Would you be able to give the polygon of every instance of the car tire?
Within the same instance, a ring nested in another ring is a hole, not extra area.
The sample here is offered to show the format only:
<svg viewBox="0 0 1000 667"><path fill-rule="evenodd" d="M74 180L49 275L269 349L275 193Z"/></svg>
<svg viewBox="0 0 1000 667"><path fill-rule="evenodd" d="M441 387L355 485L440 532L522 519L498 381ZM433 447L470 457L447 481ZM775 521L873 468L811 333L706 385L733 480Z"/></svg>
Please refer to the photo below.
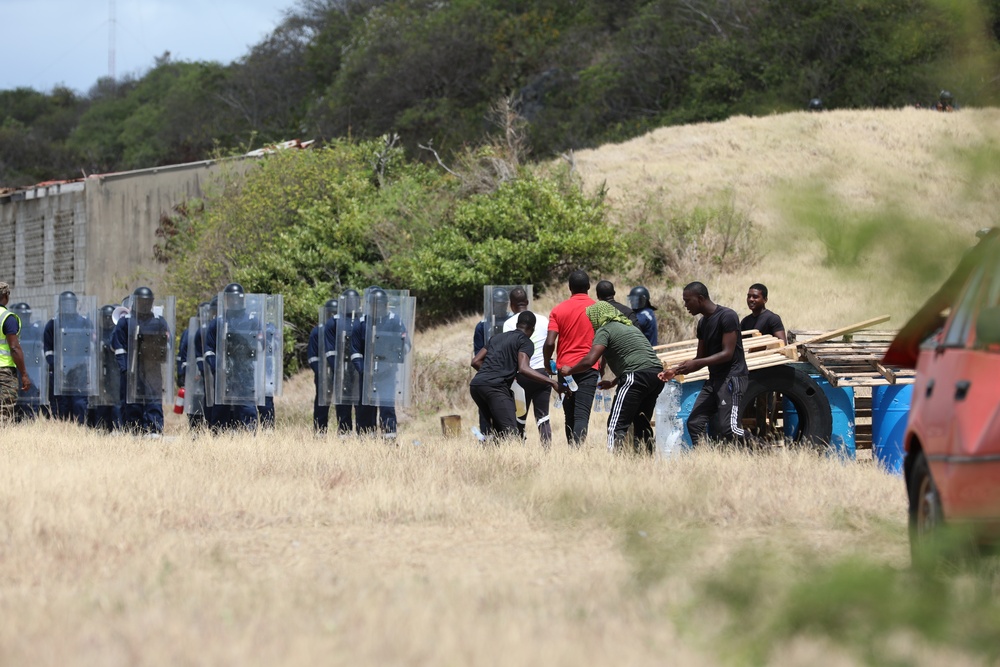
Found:
<svg viewBox="0 0 1000 667"><path fill-rule="evenodd" d="M909 508L909 532L912 562L917 563L928 554L928 546L934 543L944 525L944 519L939 494L931 473L927 459L923 452L917 452L907 480L907 489Z"/></svg>
<svg viewBox="0 0 1000 667"><path fill-rule="evenodd" d="M758 399L769 394L779 394L794 405L799 418L799 427L795 444L826 449L830 445L832 433L832 415L830 403L820 386L805 372L787 365L750 371L748 386L741 400L740 414L744 419L753 413ZM763 440L778 434L767 432L763 427L751 427L748 432L750 439Z"/></svg>

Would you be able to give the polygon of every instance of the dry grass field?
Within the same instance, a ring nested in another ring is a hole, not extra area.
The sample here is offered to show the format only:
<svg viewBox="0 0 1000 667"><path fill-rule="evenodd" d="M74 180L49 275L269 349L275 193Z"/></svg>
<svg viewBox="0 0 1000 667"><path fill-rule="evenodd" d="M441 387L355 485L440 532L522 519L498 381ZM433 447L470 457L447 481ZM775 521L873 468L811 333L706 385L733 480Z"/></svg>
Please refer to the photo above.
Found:
<svg viewBox="0 0 1000 667"><path fill-rule="evenodd" d="M181 418L168 414L167 437L158 441L106 436L63 424L39 423L0 431L0 664L497 665L995 665L1000 581L995 563L944 572L910 568L903 483L866 462L846 463L807 452L781 451L758 454L706 449L669 461L606 454L600 415L594 415L588 446L573 452L564 443L561 414L554 414L555 447L542 451L530 419L528 443L483 449L469 437L443 438L437 417L452 412L475 424L466 389L473 317L418 334L417 403L403 415L399 443L311 434L311 378L300 374L286 383L276 430L251 437L192 437ZM996 214L972 196L964 202L959 167L940 164L946 144L975 145L1000 113L971 110L948 116L915 111L802 114L660 130L630 143L577 154L578 170L590 184L607 181L612 204L621 208L651 192L683 205L725 189L751 210L767 249L752 275L708 276L721 301L740 307L747 283L759 279L771 286L773 306L795 325L828 328L887 311L902 317L915 301L877 252L849 271L823 264L822 244L786 219L786 196L797 177L827 179L832 193L857 208L874 210L891 200L920 216L946 218L954 235L969 239ZM562 296L553 292L538 302L545 311Z"/></svg>

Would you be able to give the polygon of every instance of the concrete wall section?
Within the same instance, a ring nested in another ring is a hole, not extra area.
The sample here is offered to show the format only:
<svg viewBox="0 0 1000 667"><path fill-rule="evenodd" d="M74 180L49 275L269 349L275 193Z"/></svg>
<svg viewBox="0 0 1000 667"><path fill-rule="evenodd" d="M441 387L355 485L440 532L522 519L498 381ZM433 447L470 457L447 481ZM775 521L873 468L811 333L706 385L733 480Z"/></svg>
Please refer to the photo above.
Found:
<svg viewBox="0 0 1000 667"><path fill-rule="evenodd" d="M0 279L12 284L11 303L26 301L34 307L51 309L59 292L70 290L84 294L87 268L85 255L87 222L85 187L82 182L69 182L21 190L10 196L0 198Z"/></svg>
<svg viewBox="0 0 1000 667"><path fill-rule="evenodd" d="M87 269L86 288L88 294L97 294L101 303L115 303L140 285L149 286L159 295L166 266L157 262L153 253L154 246L161 240L155 235L162 215L173 215L175 206L202 194L204 185L218 168L214 162L201 162L125 173L90 177L86 179L86 203L89 227L86 254Z"/></svg>

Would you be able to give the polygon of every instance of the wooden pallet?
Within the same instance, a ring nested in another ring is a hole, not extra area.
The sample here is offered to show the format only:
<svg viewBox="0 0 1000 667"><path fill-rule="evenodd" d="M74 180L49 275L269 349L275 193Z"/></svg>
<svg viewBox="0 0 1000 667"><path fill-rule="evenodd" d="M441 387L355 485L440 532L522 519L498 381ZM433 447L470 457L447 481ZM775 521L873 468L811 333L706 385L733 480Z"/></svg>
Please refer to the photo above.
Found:
<svg viewBox="0 0 1000 667"><path fill-rule="evenodd" d="M889 366L881 362L896 332L886 330L860 330L837 339L820 342L808 342L815 339L815 332L792 331L793 338L807 341L800 344L800 359L812 365L833 387L866 387L914 383L915 370Z"/></svg>

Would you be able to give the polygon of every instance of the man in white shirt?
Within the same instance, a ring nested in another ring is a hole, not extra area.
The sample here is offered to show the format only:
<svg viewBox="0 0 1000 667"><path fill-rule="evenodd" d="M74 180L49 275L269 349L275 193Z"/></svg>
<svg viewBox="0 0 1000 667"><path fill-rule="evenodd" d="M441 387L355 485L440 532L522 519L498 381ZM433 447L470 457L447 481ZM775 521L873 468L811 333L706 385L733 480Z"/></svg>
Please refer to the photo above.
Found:
<svg viewBox="0 0 1000 667"><path fill-rule="evenodd" d="M524 389L525 405L532 406L542 444L546 449L551 445L552 435L549 412L551 386L525 377L519 374L514 382ZM548 326L548 317L533 311L536 318L536 324L531 338L534 348L529 364L532 369L546 374L542 349L546 338ZM510 308L515 316L508 319L504 324L504 332L514 330L517 319L516 315L528 309L528 297L525 289L518 287L510 291ZM523 437L526 424L526 413L523 418L518 417L518 425Z"/></svg>

